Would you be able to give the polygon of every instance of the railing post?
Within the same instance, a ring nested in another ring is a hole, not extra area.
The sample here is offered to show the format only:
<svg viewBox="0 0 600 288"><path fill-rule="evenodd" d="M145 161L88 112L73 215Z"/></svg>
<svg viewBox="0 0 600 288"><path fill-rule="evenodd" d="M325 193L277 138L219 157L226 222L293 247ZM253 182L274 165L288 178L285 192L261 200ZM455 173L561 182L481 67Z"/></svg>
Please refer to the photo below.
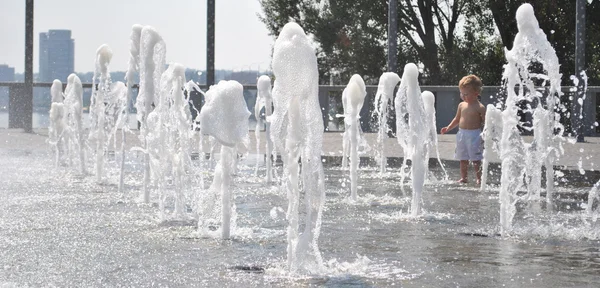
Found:
<svg viewBox="0 0 600 288"><path fill-rule="evenodd" d="M388 63L387 72L397 72L396 63L397 65L397 16L398 18L397 9L397 0L390 0L388 4Z"/></svg>
<svg viewBox="0 0 600 288"><path fill-rule="evenodd" d="M215 22L215 0L207 0L207 60L206 83L208 87L215 84Z"/></svg>
<svg viewBox="0 0 600 288"><path fill-rule="evenodd" d="M577 101L585 96L584 85L584 80L581 74L585 71L585 42L586 10L587 0L577 0L576 5L576 11L575 52L575 76L579 80L577 86L577 95L574 95L572 103L571 116L571 124L573 133L577 136L577 142L584 142L584 129L583 125L589 124L584 122L585 114L581 106L589 105L591 101L585 98L584 103L581 104Z"/></svg>
<svg viewBox="0 0 600 288"><path fill-rule="evenodd" d="M16 106L21 109L16 113L22 116L22 126L18 128L23 128L27 132L32 132L33 96L33 38L34 4L34 0L26 0L25 35L25 66L24 85L21 96L15 96L18 97L22 97L21 104Z"/></svg>
<svg viewBox="0 0 600 288"><path fill-rule="evenodd" d="M319 102L321 109L323 119L324 131L325 131L328 126L329 118L329 90L323 86L319 86L318 92Z"/></svg>

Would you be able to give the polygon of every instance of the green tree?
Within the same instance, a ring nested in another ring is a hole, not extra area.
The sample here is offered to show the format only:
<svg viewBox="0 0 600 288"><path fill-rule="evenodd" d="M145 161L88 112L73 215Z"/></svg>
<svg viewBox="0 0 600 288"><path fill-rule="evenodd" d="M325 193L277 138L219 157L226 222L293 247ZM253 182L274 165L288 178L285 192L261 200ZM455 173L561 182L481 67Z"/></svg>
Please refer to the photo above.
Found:
<svg viewBox="0 0 600 288"><path fill-rule="evenodd" d="M563 73L562 85L573 85L569 76L575 74L574 68L575 40L576 0L564 0L559 7L554 0L487 0L489 8L494 16L494 20L501 36L503 45L510 49L518 31L515 17L517 8L524 3L529 3L533 6L535 14L541 28L547 36L549 41L555 50L561 66L561 73ZM589 79L588 85L600 85L600 22L595 17L600 14L600 1L596 0L588 3L586 7L586 68Z"/></svg>
<svg viewBox="0 0 600 288"><path fill-rule="evenodd" d="M493 17L484 0L397 0L398 4L398 67L402 68L406 63L413 62L419 64L423 69L421 75L422 83L431 85L442 84L456 84L461 77L469 73L473 73L491 78L497 77L499 82L502 67L500 41L494 35ZM313 38L318 45L317 52L321 83L329 83L330 76L340 77L334 84L342 84L354 73L361 74L367 84L376 84L381 73L385 71L387 55L388 0L331 0L327 1L307 0L259 0L263 9L261 18L273 36L277 36L283 25L290 21L294 21L301 25Z"/></svg>

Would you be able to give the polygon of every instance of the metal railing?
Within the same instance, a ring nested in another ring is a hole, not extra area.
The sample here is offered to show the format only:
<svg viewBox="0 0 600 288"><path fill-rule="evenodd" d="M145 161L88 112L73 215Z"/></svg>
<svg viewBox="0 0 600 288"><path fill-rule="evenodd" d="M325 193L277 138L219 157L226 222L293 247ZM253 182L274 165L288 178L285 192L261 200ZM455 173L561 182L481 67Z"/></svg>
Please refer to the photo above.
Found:
<svg viewBox="0 0 600 288"><path fill-rule="evenodd" d="M320 85L319 90L319 102L321 106L325 131L343 131L344 127L342 119L335 116L344 112L341 103L341 96L345 85ZM455 115L457 107L461 100L457 86L420 86L422 91L429 90L435 95L436 123L438 130L448 124ZM8 109L9 115L8 128L24 128L25 119L33 116L25 114L19 111L28 111L26 106L24 110L21 91L24 87L24 82L0 82L0 87L7 87L9 91L9 102ZM586 136L600 136L600 130L596 123L600 121L600 86L589 86L586 95L586 101L584 105L584 130ZM366 86L367 94L363 107L360 113L361 120L361 127L364 132L374 132L377 128L372 115L374 108L373 103L378 86L372 85ZM500 86L485 86L482 92L481 102L485 105L494 104L504 98L505 94ZM253 112L257 89L256 85L244 85L244 94L249 110ZM189 95L196 108L201 109L202 101L201 94ZM570 107L568 97L574 92L570 92L571 87L562 87L566 106ZM38 82L33 84L34 88L50 88L53 83L42 83ZM82 83L83 88L88 90L87 95L91 94L92 83ZM49 109L50 98L48 98L48 107L32 107L30 111L37 110L32 108ZM204 92L208 89L207 85L198 85ZM522 120L527 121L530 116L524 115ZM138 86L136 83L133 87L137 90ZM254 113L252 113L251 119L254 120ZM395 126L391 119L391 127ZM138 96L136 91L133 96ZM63 83L63 89L67 86ZM394 113L390 113L392 118Z"/></svg>

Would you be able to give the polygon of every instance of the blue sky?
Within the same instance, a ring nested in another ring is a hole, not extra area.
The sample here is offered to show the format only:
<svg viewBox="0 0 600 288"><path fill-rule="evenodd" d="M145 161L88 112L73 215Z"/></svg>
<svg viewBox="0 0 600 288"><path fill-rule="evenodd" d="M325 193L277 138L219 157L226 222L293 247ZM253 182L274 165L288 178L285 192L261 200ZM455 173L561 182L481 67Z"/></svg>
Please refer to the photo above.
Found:
<svg viewBox="0 0 600 288"><path fill-rule="evenodd" d="M206 0L105 0L99 1L77 0L36 0L34 14L34 72L38 72L38 47L39 33L52 29L71 29L75 40L75 72L93 71L96 48L105 43L111 47L114 55L110 66L111 71L126 70L128 57L129 35L133 24L152 25L160 33L167 45L167 61L180 63L189 68L206 69ZM217 69L254 70L259 69L264 70L269 67L272 46L274 41L265 26L258 19L257 13L261 13L258 0L216 0L216 30L215 65ZM0 63L15 67L18 73L23 72L24 62L24 46L25 0L1 0L0 5L0 36Z"/></svg>

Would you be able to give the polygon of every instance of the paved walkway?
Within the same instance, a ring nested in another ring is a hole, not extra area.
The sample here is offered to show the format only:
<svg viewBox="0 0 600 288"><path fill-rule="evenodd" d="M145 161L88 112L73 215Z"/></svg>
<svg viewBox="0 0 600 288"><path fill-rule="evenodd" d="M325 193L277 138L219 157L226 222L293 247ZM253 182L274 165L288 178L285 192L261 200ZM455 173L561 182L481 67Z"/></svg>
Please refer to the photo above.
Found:
<svg viewBox="0 0 600 288"><path fill-rule="evenodd" d="M579 170L580 167L585 170L590 172L600 170L600 137L586 137L584 143L565 143L563 146L565 154L555 164L565 170ZM49 149L46 139L48 134L47 129L37 129L32 133L25 133L20 129L0 129L0 149L36 150L41 149ZM342 151L341 132L325 132L323 139L323 156L342 156ZM440 158L445 161L454 161L455 135L438 135L438 139ZM395 138L387 139L385 150L385 155L389 157L402 157L402 150ZM371 133L365 133L364 136L372 149L360 156L364 157L371 157L375 155L377 134ZM256 153L256 143L253 131L250 131L250 153ZM137 138L132 135L127 138L128 146L138 146L139 142ZM493 155L489 162L495 163L499 163L500 161L497 155ZM265 134L261 132L261 143L265 142ZM264 145L260 145L260 153L264 153ZM525 141L531 141L532 136L526 136Z"/></svg>

